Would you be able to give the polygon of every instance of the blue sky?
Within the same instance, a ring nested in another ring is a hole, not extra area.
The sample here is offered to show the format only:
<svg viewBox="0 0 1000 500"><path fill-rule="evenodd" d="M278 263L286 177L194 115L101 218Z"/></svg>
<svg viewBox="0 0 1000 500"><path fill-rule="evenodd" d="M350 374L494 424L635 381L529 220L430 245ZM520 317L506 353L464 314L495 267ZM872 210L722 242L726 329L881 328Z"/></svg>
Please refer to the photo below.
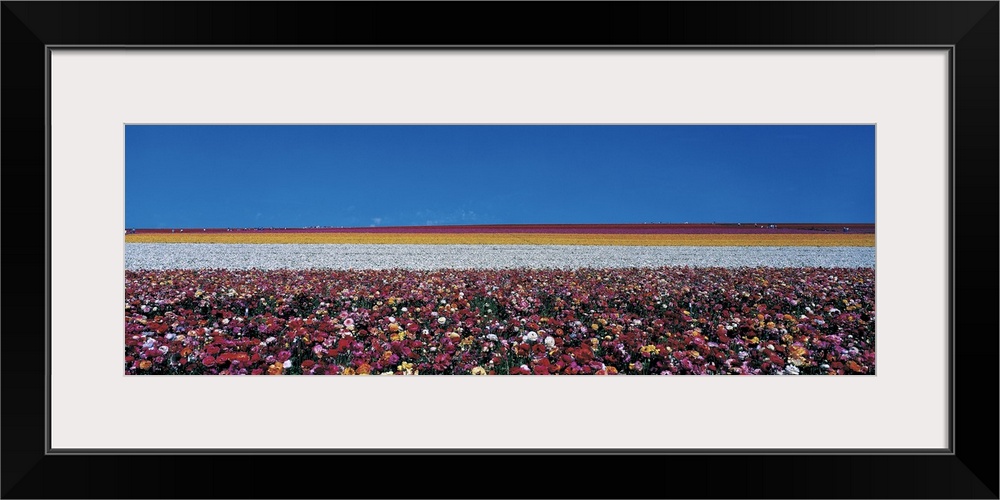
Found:
<svg viewBox="0 0 1000 500"><path fill-rule="evenodd" d="M125 133L125 206L126 228L368 226L480 224L688 222L875 222L875 126L482 125L274 125L127 125Z"/></svg>

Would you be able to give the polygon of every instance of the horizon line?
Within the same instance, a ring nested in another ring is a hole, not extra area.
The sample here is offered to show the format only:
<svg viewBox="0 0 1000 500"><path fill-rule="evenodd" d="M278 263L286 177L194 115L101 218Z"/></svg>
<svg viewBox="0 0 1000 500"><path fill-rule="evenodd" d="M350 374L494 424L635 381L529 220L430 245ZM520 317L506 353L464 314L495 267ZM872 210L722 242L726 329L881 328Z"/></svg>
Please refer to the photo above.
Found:
<svg viewBox="0 0 1000 500"><path fill-rule="evenodd" d="M875 226L875 222L848 221L832 222L808 222L739 221L735 222L629 222L607 223L491 223L473 224L461 223L393 225L369 225L361 226L327 225L287 226L280 225L252 226L237 225L231 226L207 226L125 227L130 230L195 229L285 229L373 229L453 227L510 227L557 226L573 227L586 226L692 226L710 226L714 225L729 226L769 226L773 225L798 226L808 225L821 226L841 226L846 225Z"/></svg>

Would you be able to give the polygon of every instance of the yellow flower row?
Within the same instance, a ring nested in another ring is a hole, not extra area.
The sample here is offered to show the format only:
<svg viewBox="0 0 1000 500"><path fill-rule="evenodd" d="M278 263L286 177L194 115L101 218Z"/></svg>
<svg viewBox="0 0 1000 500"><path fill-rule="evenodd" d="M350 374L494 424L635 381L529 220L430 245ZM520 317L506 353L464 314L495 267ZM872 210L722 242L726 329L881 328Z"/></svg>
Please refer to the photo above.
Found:
<svg viewBox="0 0 1000 500"><path fill-rule="evenodd" d="M314 244L484 244L570 245L651 246L875 246L875 234L630 234L560 234L538 233L255 233L175 233L131 234L124 236L127 243L171 243Z"/></svg>

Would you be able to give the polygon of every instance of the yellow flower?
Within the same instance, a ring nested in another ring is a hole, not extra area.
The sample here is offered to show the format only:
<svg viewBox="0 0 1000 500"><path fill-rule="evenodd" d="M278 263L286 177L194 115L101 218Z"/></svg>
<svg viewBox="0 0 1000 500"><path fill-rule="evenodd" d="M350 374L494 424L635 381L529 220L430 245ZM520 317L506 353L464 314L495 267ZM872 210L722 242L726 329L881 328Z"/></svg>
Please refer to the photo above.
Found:
<svg viewBox="0 0 1000 500"><path fill-rule="evenodd" d="M799 345L793 345L788 347L788 357L789 362L796 366L802 366L808 363L805 358L807 354L807 350L803 346Z"/></svg>
<svg viewBox="0 0 1000 500"><path fill-rule="evenodd" d="M479 366L475 366L477 367L472 368L471 373L473 375L487 375L487 372L483 367Z"/></svg>
<svg viewBox="0 0 1000 500"><path fill-rule="evenodd" d="M283 371L283 367L281 362L276 362L269 366L267 371L268 375L280 375Z"/></svg>
<svg viewBox="0 0 1000 500"><path fill-rule="evenodd" d="M660 350L654 345L647 345L640 348L640 352L643 353L649 353L660 354Z"/></svg>
<svg viewBox="0 0 1000 500"><path fill-rule="evenodd" d="M344 375L355 375L356 372L355 371L352 367L348 367L344 369L342 373Z"/></svg>

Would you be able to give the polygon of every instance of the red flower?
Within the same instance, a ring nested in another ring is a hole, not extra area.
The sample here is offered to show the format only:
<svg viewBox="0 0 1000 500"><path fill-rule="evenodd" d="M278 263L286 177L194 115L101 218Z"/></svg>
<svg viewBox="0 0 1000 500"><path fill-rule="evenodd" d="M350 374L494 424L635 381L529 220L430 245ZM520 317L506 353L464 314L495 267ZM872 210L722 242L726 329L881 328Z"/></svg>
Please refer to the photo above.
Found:
<svg viewBox="0 0 1000 500"><path fill-rule="evenodd" d="M209 355L208 355L203 358L202 359L202 364L207 367L211 367L215 365L216 364L216 360L213 356Z"/></svg>
<svg viewBox="0 0 1000 500"><path fill-rule="evenodd" d="M228 361L234 361L239 363L244 366L250 364L250 357L247 353L243 352L232 352L230 353L225 353L217 357L216 362L221 363Z"/></svg>

